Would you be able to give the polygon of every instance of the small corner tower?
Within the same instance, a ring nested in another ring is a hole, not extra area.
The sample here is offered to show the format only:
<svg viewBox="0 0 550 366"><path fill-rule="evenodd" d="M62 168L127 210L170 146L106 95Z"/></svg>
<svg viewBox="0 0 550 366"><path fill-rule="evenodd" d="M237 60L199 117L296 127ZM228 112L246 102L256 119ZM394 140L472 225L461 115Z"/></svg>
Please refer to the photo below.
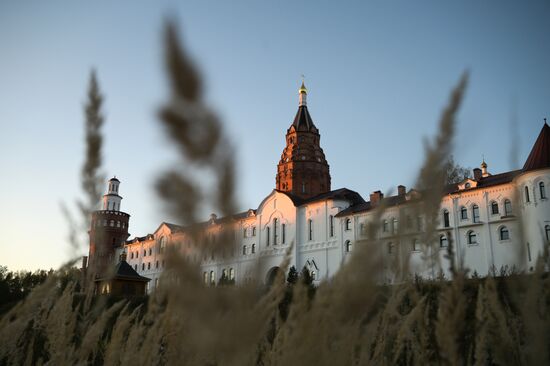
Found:
<svg viewBox="0 0 550 366"><path fill-rule="evenodd" d="M314 124L307 108L307 90L303 81L299 91L299 105L297 113L293 122L287 131L286 138L286 146L283 151L280 161L277 168L276 181L276 189L280 191L287 192L299 197L306 199L331 190L331 179L328 165L323 151L320 145L320 135L318 129Z"/></svg>
<svg viewBox="0 0 550 366"><path fill-rule="evenodd" d="M120 182L115 176L108 181L108 189L102 200L102 209L92 213L91 224L89 232L90 239L89 258L89 266L96 276L104 276L109 269L116 263L115 253L116 249L123 245L126 240L129 236L128 227L130 215L119 210L122 198L119 194L119 188Z"/></svg>

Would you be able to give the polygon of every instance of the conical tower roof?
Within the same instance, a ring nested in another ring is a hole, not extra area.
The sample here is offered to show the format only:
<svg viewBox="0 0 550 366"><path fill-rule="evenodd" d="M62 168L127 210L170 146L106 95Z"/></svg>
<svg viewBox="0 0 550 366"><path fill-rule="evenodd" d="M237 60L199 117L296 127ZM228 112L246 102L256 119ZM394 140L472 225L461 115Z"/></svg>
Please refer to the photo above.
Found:
<svg viewBox="0 0 550 366"><path fill-rule="evenodd" d="M545 119L545 123L523 167L523 171L527 171L539 169L546 168L550 167L550 128Z"/></svg>

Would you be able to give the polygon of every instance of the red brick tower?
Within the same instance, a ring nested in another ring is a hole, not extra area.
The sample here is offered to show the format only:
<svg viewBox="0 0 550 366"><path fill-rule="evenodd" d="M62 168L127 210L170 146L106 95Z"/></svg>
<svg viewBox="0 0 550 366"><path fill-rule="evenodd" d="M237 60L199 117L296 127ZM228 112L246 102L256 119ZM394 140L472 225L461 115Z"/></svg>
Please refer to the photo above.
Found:
<svg viewBox="0 0 550 366"><path fill-rule="evenodd" d="M277 168L276 183L276 189L306 199L331 190L331 179L328 165L323 151L320 145L320 134L313 122L307 108L307 90L303 82L299 91L299 107L294 121L287 131L286 138L286 146L283 151L280 161Z"/></svg>
<svg viewBox="0 0 550 366"><path fill-rule="evenodd" d="M89 260L89 268L94 272L95 276L104 276L114 267L118 260L115 256L116 249L123 245L126 240L129 236L128 227L130 215L120 211L120 205L122 198L118 193L120 182L116 177L109 179L108 186L108 192L103 196L102 205L102 210L94 211L92 215L91 226L89 232L90 239Z"/></svg>

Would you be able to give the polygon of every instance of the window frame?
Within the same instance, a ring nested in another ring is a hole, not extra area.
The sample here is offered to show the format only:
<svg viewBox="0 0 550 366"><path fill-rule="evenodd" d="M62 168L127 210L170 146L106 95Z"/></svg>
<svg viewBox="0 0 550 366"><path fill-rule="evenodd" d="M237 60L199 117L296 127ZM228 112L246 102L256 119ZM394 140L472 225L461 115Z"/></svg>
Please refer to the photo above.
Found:
<svg viewBox="0 0 550 366"><path fill-rule="evenodd" d="M475 231L471 230L467 232L467 241L468 245L478 245L479 243L477 239L477 234Z"/></svg>
<svg viewBox="0 0 550 366"><path fill-rule="evenodd" d="M465 206L461 206L460 211L460 219L464 221L464 220L468 220L468 211L466 207Z"/></svg>
<svg viewBox="0 0 550 366"><path fill-rule="evenodd" d="M480 210L478 205L477 204L473 204L472 207L472 222L475 223L480 223Z"/></svg>
<svg viewBox="0 0 550 366"><path fill-rule="evenodd" d="M497 202L496 201L492 201L490 205L491 209L491 215L498 215L500 213L499 208L499 206ZM496 211L495 209L496 207Z"/></svg>
<svg viewBox="0 0 550 366"><path fill-rule="evenodd" d="M499 228L499 240L502 241L509 241L510 239L510 232L506 225L504 225ZM506 233L506 237L504 237L503 233Z"/></svg>

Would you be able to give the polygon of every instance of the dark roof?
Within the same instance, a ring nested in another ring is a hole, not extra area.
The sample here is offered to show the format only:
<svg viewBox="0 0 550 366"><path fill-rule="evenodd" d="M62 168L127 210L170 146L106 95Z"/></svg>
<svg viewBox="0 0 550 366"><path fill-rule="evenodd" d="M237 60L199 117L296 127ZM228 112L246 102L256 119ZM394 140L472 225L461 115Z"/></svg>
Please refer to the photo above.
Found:
<svg viewBox="0 0 550 366"><path fill-rule="evenodd" d="M119 179L118 179L115 177L112 178L108 181L115 181L120 182Z"/></svg>
<svg viewBox="0 0 550 366"><path fill-rule="evenodd" d="M546 123L545 123L523 167L523 171L527 171L550 167L550 126Z"/></svg>
<svg viewBox="0 0 550 366"><path fill-rule="evenodd" d="M309 203L329 199L337 199L349 201L351 205L361 204L365 202L363 198L357 192L350 190L346 188L339 189L323 193L310 198L304 199L291 194L287 192L277 191L288 196L293 202L297 206L303 205Z"/></svg>
<svg viewBox="0 0 550 366"><path fill-rule="evenodd" d="M294 120L293 125L297 131L305 131L318 132L308 111L307 106L299 106L297 113Z"/></svg>
<svg viewBox="0 0 550 366"><path fill-rule="evenodd" d="M112 279L117 280L126 280L143 282L147 282L151 280L149 278L141 276L126 262L127 261L122 260L115 266L115 273ZM100 278L95 281L103 280L105 278Z"/></svg>
<svg viewBox="0 0 550 366"><path fill-rule="evenodd" d="M336 217L340 217L350 215L355 213L368 211L375 207L370 201L369 202L365 202L355 205L353 205L343 210L336 215ZM407 202L406 195L397 195L395 196L383 197L378 205L378 206L383 205L386 207L396 206Z"/></svg>

